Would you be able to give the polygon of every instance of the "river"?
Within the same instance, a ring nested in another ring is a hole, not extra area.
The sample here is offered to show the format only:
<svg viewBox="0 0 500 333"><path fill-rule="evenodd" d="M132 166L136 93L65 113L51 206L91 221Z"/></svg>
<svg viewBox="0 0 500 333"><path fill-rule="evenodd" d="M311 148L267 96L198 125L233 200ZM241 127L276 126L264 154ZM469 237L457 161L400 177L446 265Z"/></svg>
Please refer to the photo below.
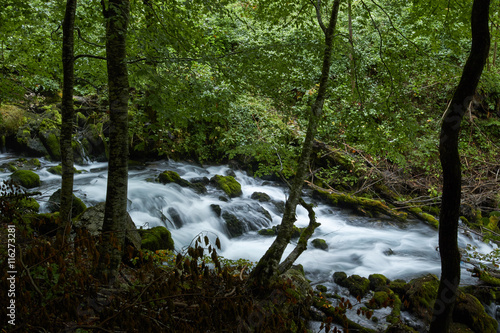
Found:
<svg viewBox="0 0 500 333"><path fill-rule="evenodd" d="M276 203L286 201L287 190L282 184L251 177L244 172L235 170L236 179L242 186L242 196L225 201L221 200L223 192L209 185L207 194L197 194L193 190L174 184L163 185L153 181L164 170L173 170L186 180L202 177L210 178L216 174L224 175L232 170L226 165L200 167L192 164L170 161L156 161L140 167L131 167L129 171L128 210L136 226L148 228L163 224L171 231L177 250L187 247L200 231L205 233L213 240L219 236L222 248L219 254L230 259L244 258L256 262L272 244L273 237L259 235L257 230L280 224L281 218ZM370 218L357 216L350 211L329 206L315 201L317 220L321 225L310 239L323 238L329 246L327 250L314 249L311 245L296 262L303 265L309 279L316 283L320 283L330 288L336 288L331 277L335 271L345 271L348 275L357 274L366 277L374 273L382 273L390 279L402 278L406 280L429 273L440 275L440 258L437 250L438 242L436 230L419 221L398 222L387 218ZM91 163L75 167L83 172L75 174L74 193L89 206L106 200L107 163ZM41 177L42 185L35 190L43 193L36 198L44 212L49 196L60 187L61 176L51 174L46 169L57 164L41 158L42 167L34 171ZM219 205L222 210L233 214L245 222L246 231L241 237L229 238L223 219L214 212L210 205ZM477 247L479 252L486 253L492 251L492 246L484 243L472 234L461 231L459 237L459 246L465 249L468 243ZM296 225L303 228L309 223L306 209L298 207ZM466 269L472 266L462 262L462 284L472 284L476 281ZM250 198L254 192L263 192L269 195L273 202L261 203ZM13 154L0 154L0 165L19 158ZM7 178L11 172L0 173L0 181ZM264 216L262 207L270 213L271 221ZM292 249L292 244L287 249L286 256ZM305 198L310 202L315 200Z"/></svg>

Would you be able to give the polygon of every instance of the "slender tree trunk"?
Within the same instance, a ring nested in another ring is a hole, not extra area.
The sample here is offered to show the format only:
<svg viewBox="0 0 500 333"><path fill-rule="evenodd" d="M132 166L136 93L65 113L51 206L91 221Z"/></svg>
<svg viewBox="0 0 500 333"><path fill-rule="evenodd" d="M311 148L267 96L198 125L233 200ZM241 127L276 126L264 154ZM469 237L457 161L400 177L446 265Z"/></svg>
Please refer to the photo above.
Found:
<svg viewBox="0 0 500 333"><path fill-rule="evenodd" d="M128 75L126 61L126 39L129 14L129 0L109 0L106 7L103 0L104 13L106 20L106 43L110 120L108 178L102 241L99 250L99 262L96 274L101 280L111 283L115 280L121 260L126 228L127 213L128 153L128 110L129 90Z"/></svg>
<svg viewBox="0 0 500 333"><path fill-rule="evenodd" d="M348 0L348 28L349 34L350 52L349 56L350 62L350 67L351 85L352 95L354 96L355 95L356 85L355 70L354 49L353 31L352 26L352 0Z"/></svg>
<svg viewBox="0 0 500 333"><path fill-rule="evenodd" d="M74 174L72 140L74 116L73 94L74 86L74 29L75 15L77 4L77 0L67 0L64 20L63 25L63 42L62 51L63 73L62 117L61 134L60 138L62 171L61 197L60 204L60 216L64 227L59 241L64 244L69 234L71 227L71 216L73 196L73 184Z"/></svg>
<svg viewBox="0 0 500 333"><path fill-rule="evenodd" d="M290 190L289 196L285 205L285 210L277 237L271 246L260 260L250 276L250 281L260 286L266 287L270 285L279 272L279 265L283 254L291 238L294 223L296 220L296 207L301 198L301 192L304 180L307 173L313 142L317 129L318 124L322 115L331 63L331 58L333 46L333 39L337 18L340 0L335 0L333 4L328 28L324 27L321 21L321 18L318 14L318 19L325 34L325 47L323 61L322 72L317 97L311 109L305 141L304 141L297 171Z"/></svg>
<svg viewBox="0 0 500 333"><path fill-rule="evenodd" d="M449 331L456 297L457 288L460 281L460 255L457 243L458 222L461 193L461 167L458 146L459 132L462 119L473 97L488 56L490 40L488 25L490 0L474 0L471 17L472 37L471 51L464 68L461 79L453 97L452 101L443 121L441 129L439 150L441 163L443 170L443 190L439 230L439 244L442 272L436 301L434 307L433 319L429 333L445 333Z"/></svg>

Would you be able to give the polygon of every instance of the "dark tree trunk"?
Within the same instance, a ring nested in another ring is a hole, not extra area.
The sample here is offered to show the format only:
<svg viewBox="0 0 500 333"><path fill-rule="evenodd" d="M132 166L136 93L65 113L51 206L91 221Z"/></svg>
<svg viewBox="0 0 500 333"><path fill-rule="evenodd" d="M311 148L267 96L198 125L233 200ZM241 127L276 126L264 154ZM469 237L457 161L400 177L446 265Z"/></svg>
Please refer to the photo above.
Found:
<svg viewBox="0 0 500 333"><path fill-rule="evenodd" d="M97 275L101 280L111 283L115 280L121 260L126 228L127 215L128 151L128 110L129 90L128 75L126 61L126 39L129 14L129 0L109 0L107 8L103 7L106 20L106 44L110 118L108 179L102 240L99 250L99 263L97 269Z"/></svg>
<svg viewBox="0 0 500 333"><path fill-rule="evenodd" d="M331 58L333 46L333 39L337 18L340 0L335 0L333 5L328 28L324 27L319 14L318 19L325 34L325 47L323 61L322 72L317 97L311 109L305 141L304 141L297 171L290 190L289 196L285 205L285 210L277 237L273 243L260 260L255 268L251 273L250 280L258 286L266 287L270 285L279 272L279 266L283 253L290 241L292 235L294 222L296 221L296 207L301 199L301 192L307 172L314 139L321 116L323 111L323 107L326 96L326 91L331 63Z"/></svg>
<svg viewBox="0 0 500 333"><path fill-rule="evenodd" d="M439 246L441 257L442 272L436 301L434 307L433 320L430 327L430 333L445 333L449 331L456 297L456 293L460 278L460 255L457 243L458 222L461 193L461 167L458 146L459 132L462 119L473 97L488 56L490 40L488 25L490 0L474 0L471 17L472 37L471 51L463 70L462 76L449 108L446 113L442 124L440 138L440 159L443 171L443 190L439 230Z"/></svg>
<svg viewBox="0 0 500 333"><path fill-rule="evenodd" d="M73 196L73 181L74 177L73 166L73 156L72 141L74 114L73 96L74 84L74 29L75 15L77 4L77 0L67 0L64 20L63 25L63 40L62 51L63 73L62 117L61 134L60 139L62 172L61 196L60 207L60 215L63 225L62 234L59 241L64 244L71 228L71 215Z"/></svg>

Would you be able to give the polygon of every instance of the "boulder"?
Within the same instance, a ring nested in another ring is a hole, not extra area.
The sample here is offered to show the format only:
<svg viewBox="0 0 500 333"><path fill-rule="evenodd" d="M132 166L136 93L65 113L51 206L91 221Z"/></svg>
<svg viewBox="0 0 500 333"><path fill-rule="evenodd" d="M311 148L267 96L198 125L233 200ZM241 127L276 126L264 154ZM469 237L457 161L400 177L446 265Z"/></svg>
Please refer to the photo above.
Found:
<svg viewBox="0 0 500 333"><path fill-rule="evenodd" d="M233 176L226 176L216 175L210 179L210 182L215 186L225 192L230 198L234 198L242 195L241 185L237 182Z"/></svg>
<svg viewBox="0 0 500 333"><path fill-rule="evenodd" d="M227 212L223 212L222 214L222 218L223 218L226 224L228 231L230 237L237 237L242 235L245 230L245 228L243 222L238 219L235 215Z"/></svg>
<svg viewBox="0 0 500 333"><path fill-rule="evenodd" d="M60 210L61 194L61 189L59 189L53 193L50 197L47 206L47 208L51 214ZM77 197L73 194L73 198L72 209L71 217L73 218L84 212L87 208L83 201Z"/></svg>
<svg viewBox="0 0 500 333"><path fill-rule="evenodd" d="M343 287L345 287L348 289L352 296L357 297L363 297L369 290L370 285L370 281L366 278L362 277L358 275L353 275L348 277L344 272L335 272L333 276L334 282Z"/></svg>
<svg viewBox="0 0 500 333"><path fill-rule="evenodd" d="M77 228L87 229L89 233L93 236L99 236L103 227L105 206L105 201L92 207L88 208L80 215L78 217L74 224L74 227ZM130 244L137 250L141 249L141 237L136 227L129 214L127 212L127 226L125 232L125 237L126 243Z"/></svg>
<svg viewBox="0 0 500 333"><path fill-rule="evenodd" d="M490 333L497 333L498 322L487 314L483 306L477 298L470 294L460 292L457 297L453 315L453 322L460 323L466 325L475 332Z"/></svg>
<svg viewBox="0 0 500 333"><path fill-rule="evenodd" d="M271 200L271 199L269 195L263 192L255 192L251 195L251 199L256 200L260 202L270 202Z"/></svg>
<svg viewBox="0 0 500 333"><path fill-rule="evenodd" d="M29 170L18 170L11 174L10 178L15 182L24 187L29 189L32 188L37 187L41 185L40 177L34 172Z"/></svg>
<svg viewBox="0 0 500 333"><path fill-rule="evenodd" d="M313 240L312 239L311 243L313 246L315 248L323 250L328 250L328 245L324 239L317 238Z"/></svg>
<svg viewBox="0 0 500 333"><path fill-rule="evenodd" d="M387 285L389 282L389 281L384 275L380 274L370 274L368 278L370 282L370 289L376 291L380 290L387 286Z"/></svg>
<svg viewBox="0 0 500 333"><path fill-rule="evenodd" d="M161 250L174 250L174 242L168 229L162 226L158 226L150 229L142 229L138 231L142 239L141 243L142 249L147 249L152 251Z"/></svg>
<svg viewBox="0 0 500 333"><path fill-rule="evenodd" d="M426 322L429 323L432 317L434 303L436 298L439 284L439 280L434 274L429 274L412 280L405 286L405 293L403 298L408 309Z"/></svg>

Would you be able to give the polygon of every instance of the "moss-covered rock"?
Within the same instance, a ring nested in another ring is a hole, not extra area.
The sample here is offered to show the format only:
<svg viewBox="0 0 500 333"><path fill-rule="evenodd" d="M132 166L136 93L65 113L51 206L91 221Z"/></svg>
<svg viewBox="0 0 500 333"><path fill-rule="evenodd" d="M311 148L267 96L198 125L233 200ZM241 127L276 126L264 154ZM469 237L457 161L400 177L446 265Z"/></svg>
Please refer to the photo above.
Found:
<svg viewBox="0 0 500 333"><path fill-rule="evenodd" d="M105 202L102 202L92 207L87 208L84 212L77 217L74 222L74 228L86 229L91 235L96 237L100 235L103 227L105 207ZM131 245L134 249L139 250L141 249L141 237L133 221L127 212L126 220L127 218L126 224L125 237L126 245Z"/></svg>
<svg viewBox="0 0 500 333"><path fill-rule="evenodd" d="M143 249L147 249L152 251L168 249L166 250L174 250L174 242L168 229L162 226L158 226L150 229L143 229L139 230L142 240L141 245Z"/></svg>
<svg viewBox="0 0 500 333"><path fill-rule="evenodd" d="M407 288L407 283L405 280L399 279L395 279L397 280L390 281L388 287L397 294L402 297L405 295Z"/></svg>
<svg viewBox="0 0 500 333"><path fill-rule="evenodd" d="M315 248L323 250L327 250L328 249L328 245L324 239L316 238L311 241L311 243L313 246Z"/></svg>
<svg viewBox="0 0 500 333"><path fill-rule="evenodd" d="M319 292L326 293L327 291L327 287L323 285L317 285L316 288Z"/></svg>
<svg viewBox="0 0 500 333"><path fill-rule="evenodd" d="M18 170L11 174L10 178L15 182L28 189L40 186L41 184L40 178L35 172L28 170Z"/></svg>
<svg viewBox="0 0 500 333"><path fill-rule="evenodd" d="M362 277L358 275L353 275L348 277L344 272L335 272L333 276L334 282L341 286L346 287L349 291L354 297L359 297L357 296L363 297L369 290L370 285L370 281L366 278Z"/></svg>
<svg viewBox="0 0 500 333"><path fill-rule="evenodd" d="M157 181L163 184L175 183L183 187L191 187L196 190L199 190L204 191L200 188L198 188L198 185L194 185L192 184L188 181L180 177L180 176L177 172L169 170L167 170L158 175Z"/></svg>
<svg viewBox="0 0 500 333"><path fill-rule="evenodd" d="M429 323L432 317L433 308L436 297L439 284L439 280L434 274L429 274L412 280L406 285L406 289L404 299L407 301L404 303L408 305L408 309L426 322Z"/></svg>
<svg viewBox="0 0 500 333"><path fill-rule="evenodd" d="M264 236L276 236L276 229L270 228L266 228L258 231L258 234Z"/></svg>
<svg viewBox="0 0 500 333"><path fill-rule="evenodd" d="M373 309L379 309L385 307L390 306L392 302L391 303L392 299L388 293L384 291L376 291L372 297L366 305L368 308Z"/></svg>
<svg viewBox="0 0 500 333"><path fill-rule="evenodd" d="M493 333L497 332L498 323L486 313L484 308L477 298L469 294L459 293L456 300L456 303L453 314L453 321L459 323L465 324L475 332L488 333Z"/></svg>
<svg viewBox="0 0 500 333"><path fill-rule="evenodd" d="M387 323L396 324L400 322L400 315L402 304L401 300L397 294L393 294L392 297L393 297L392 308L390 315L386 318Z"/></svg>
<svg viewBox="0 0 500 333"><path fill-rule="evenodd" d="M62 166L60 165L56 165L58 166L53 166L47 169L48 172L56 175L62 175Z"/></svg>
<svg viewBox="0 0 500 333"><path fill-rule="evenodd" d="M227 212L223 212L222 214L222 218L223 218L226 224L229 234L230 237L237 237L242 235L245 230L244 223L238 219L235 215Z"/></svg>
<svg viewBox="0 0 500 333"><path fill-rule="evenodd" d="M50 197L47 205L47 209L52 213L56 212L60 210L61 194L61 189L59 189L53 193ZM71 214L72 218L73 218L84 212L87 208L83 201L77 197L73 194L72 212Z"/></svg>
<svg viewBox="0 0 500 333"><path fill-rule="evenodd" d="M234 198L242 195L241 185L237 182L233 176L226 176L216 175L210 179L210 182L215 186L225 192L230 198Z"/></svg>
<svg viewBox="0 0 500 333"><path fill-rule="evenodd" d="M269 195L263 192L255 192L251 195L251 199L256 200L260 202L270 202L271 200L271 199Z"/></svg>
<svg viewBox="0 0 500 333"><path fill-rule="evenodd" d="M40 206L38 202L33 198L24 198L17 202L18 208L19 208L23 210L25 212L31 212L38 213Z"/></svg>
<svg viewBox="0 0 500 333"><path fill-rule="evenodd" d="M4 104L0 106L0 136L4 137L12 135L16 133L21 125L26 121L25 116L25 110L13 105Z"/></svg>
<svg viewBox="0 0 500 333"><path fill-rule="evenodd" d="M221 215L221 209L220 205L215 204L211 204L210 207L212 211L216 214L216 216L220 217Z"/></svg>
<svg viewBox="0 0 500 333"><path fill-rule="evenodd" d="M380 290L384 287L386 287L389 282L389 281L384 275L380 274L370 274L368 278L370 282L370 289L376 291Z"/></svg>

